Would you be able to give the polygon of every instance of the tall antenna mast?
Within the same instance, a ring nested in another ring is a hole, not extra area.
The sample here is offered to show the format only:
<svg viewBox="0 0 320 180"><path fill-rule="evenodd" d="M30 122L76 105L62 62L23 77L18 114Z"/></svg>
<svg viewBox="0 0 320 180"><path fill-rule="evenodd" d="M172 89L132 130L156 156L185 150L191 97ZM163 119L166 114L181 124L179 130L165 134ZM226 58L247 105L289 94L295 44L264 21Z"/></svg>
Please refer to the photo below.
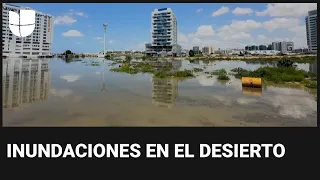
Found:
<svg viewBox="0 0 320 180"><path fill-rule="evenodd" d="M105 57L106 47L106 29L108 25L106 24L108 23L104 23L103 25L104 29L104 48L103 53Z"/></svg>

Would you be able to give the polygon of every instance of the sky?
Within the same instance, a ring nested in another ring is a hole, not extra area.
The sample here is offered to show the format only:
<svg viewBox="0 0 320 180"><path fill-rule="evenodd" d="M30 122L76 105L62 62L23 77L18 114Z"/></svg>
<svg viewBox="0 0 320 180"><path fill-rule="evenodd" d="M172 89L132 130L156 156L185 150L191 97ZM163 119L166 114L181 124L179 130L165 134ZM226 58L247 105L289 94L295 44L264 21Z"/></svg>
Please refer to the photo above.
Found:
<svg viewBox="0 0 320 180"><path fill-rule="evenodd" d="M128 3L58 3L17 3L14 5L31 7L37 11L53 15L54 17L54 36L52 49L53 53L61 53L68 49L77 53L98 52L103 50L103 35L104 37L103 22L108 24L107 30L106 45L106 50L144 50L145 43L151 42L151 13L154 9L161 8L171 8L176 16L178 24L178 43L185 49L190 49L194 46L212 46L218 49L244 48L247 45L251 45L270 44L274 41L293 41L295 48L306 47L306 37L305 18L309 10L317 9L317 3L274 3L270 4L260 3L250 3L246 4L242 3L174 3L136 3L132 4Z"/></svg>

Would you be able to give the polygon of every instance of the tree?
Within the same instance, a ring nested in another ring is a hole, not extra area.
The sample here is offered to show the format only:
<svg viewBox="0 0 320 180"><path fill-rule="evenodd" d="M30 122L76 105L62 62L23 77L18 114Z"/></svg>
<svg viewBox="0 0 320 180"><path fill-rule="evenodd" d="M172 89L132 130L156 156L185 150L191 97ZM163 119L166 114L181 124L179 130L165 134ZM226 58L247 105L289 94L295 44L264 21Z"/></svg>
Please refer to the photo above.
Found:
<svg viewBox="0 0 320 180"><path fill-rule="evenodd" d="M66 50L64 54L66 55L73 54L71 51L72 50Z"/></svg>
<svg viewBox="0 0 320 180"><path fill-rule="evenodd" d="M194 51L192 50L189 51L189 56L192 57L194 56Z"/></svg>
<svg viewBox="0 0 320 180"><path fill-rule="evenodd" d="M288 59L284 59L284 60L279 61L277 64L278 67L292 67L294 63Z"/></svg>

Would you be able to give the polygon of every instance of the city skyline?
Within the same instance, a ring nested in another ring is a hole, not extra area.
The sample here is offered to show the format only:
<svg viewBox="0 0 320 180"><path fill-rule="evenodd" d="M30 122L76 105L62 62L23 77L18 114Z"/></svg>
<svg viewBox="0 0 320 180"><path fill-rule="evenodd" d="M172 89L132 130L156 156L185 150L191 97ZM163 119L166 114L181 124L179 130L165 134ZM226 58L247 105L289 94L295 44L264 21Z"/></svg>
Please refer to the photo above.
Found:
<svg viewBox="0 0 320 180"><path fill-rule="evenodd" d="M184 49L192 49L193 46L213 46L218 49L243 48L249 44L268 44L275 41L290 41L294 42L295 48L307 47L305 18L308 14L308 11L317 9L317 3L300 3L251 4L224 4L213 3L207 4L192 4L176 3L158 4L154 3L134 4L50 4L35 4L15 3L14 5L30 7L38 11L54 16L54 29L52 53L60 53L68 49L78 53L95 52L103 50L103 23L109 23L106 37L107 41L106 50L144 50L146 43L151 43L150 32L151 21L150 21L152 10L160 8L171 8L176 15L178 27L178 43Z"/></svg>

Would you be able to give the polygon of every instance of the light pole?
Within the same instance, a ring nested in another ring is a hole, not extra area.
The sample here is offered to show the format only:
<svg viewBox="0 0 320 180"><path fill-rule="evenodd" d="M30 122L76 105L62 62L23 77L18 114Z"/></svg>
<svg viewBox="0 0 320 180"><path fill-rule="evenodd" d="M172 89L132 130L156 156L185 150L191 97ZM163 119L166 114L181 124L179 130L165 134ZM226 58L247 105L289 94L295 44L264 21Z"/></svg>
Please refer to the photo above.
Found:
<svg viewBox="0 0 320 180"><path fill-rule="evenodd" d="M104 47L103 54L105 57L106 43L106 29L108 25L105 23L103 24L104 30Z"/></svg>
<svg viewBox="0 0 320 180"><path fill-rule="evenodd" d="M105 60L103 60L103 68L102 79L103 83L102 86L101 91L106 91L106 85L104 77L104 72Z"/></svg>

